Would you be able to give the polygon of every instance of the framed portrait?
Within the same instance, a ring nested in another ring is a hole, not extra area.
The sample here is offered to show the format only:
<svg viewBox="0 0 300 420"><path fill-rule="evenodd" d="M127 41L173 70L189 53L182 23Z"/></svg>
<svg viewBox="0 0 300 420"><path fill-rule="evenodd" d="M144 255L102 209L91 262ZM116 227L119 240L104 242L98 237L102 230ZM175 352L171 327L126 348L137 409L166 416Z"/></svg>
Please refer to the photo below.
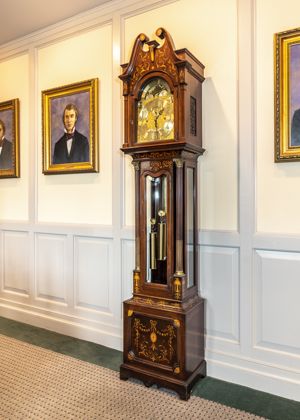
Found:
<svg viewBox="0 0 300 420"><path fill-rule="evenodd" d="M42 110L43 132L43 174L50 174L79 173L88 172L98 172L98 79L92 79L84 81L43 91L42 92Z"/></svg>
<svg viewBox="0 0 300 420"><path fill-rule="evenodd" d="M295 161L300 160L300 28L295 29L275 34L274 42L275 76L275 162Z"/></svg>
<svg viewBox="0 0 300 420"><path fill-rule="evenodd" d="M19 99L13 99L0 103L0 178L15 178L20 176L20 163L19 140Z"/></svg>

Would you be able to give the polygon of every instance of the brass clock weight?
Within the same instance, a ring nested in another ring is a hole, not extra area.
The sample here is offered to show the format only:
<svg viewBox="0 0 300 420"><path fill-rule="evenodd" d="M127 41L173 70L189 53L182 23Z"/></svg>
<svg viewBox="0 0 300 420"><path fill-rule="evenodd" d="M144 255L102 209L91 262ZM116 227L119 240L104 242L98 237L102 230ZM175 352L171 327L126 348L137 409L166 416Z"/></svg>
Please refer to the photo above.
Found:
<svg viewBox="0 0 300 420"><path fill-rule="evenodd" d="M124 360L120 368L120 378L124 380L133 377L141 380L148 386L155 385L175 390L183 400L188 400L193 384L206 375L206 363L204 359L204 300L198 295L199 263L197 240L198 229L197 218L197 158L205 152L202 146L202 83L204 79L204 66L186 49L175 50L172 39L165 29L159 28L156 32L156 40L151 40L142 33L136 38L129 63L123 65L120 77L123 83L125 136L122 152L131 155L135 173L135 268L133 272L133 297L124 302Z"/></svg>

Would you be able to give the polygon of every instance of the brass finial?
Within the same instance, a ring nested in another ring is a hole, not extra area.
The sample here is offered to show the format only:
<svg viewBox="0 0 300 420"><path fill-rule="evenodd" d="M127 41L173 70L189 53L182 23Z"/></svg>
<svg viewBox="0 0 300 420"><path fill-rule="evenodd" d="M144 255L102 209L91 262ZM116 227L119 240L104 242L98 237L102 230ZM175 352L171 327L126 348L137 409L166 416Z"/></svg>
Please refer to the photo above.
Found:
<svg viewBox="0 0 300 420"><path fill-rule="evenodd" d="M165 31L164 29L160 27L160 28L157 29L155 34L157 34L155 35L161 39L165 38L164 37Z"/></svg>
<svg viewBox="0 0 300 420"><path fill-rule="evenodd" d="M154 62L155 54L155 50L159 45L159 43L155 40L150 40L152 41L148 41L147 44L149 48L150 56L152 62Z"/></svg>
<svg viewBox="0 0 300 420"><path fill-rule="evenodd" d="M143 43L149 40L149 38L143 33L141 33L138 38L139 38L139 40Z"/></svg>

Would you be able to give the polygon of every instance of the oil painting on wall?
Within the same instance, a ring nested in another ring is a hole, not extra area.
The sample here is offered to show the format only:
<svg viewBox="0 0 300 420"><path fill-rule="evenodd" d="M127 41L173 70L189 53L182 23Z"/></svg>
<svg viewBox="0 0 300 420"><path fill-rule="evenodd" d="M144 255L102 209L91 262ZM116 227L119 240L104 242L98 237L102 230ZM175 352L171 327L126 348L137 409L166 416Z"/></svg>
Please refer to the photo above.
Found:
<svg viewBox="0 0 300 420"><path fill-rule="evenodd" d="M300 160L300 28L295 29L275 34L275 161L279 162Z"/></svg>
<svg viewBox="0 0 300 420"><path fill-rule="evenodd" d="M20 176L19 146L19 99L13 99L0 103L0 178L15 178Z"/></svg>
<svg viewBox="0 0 300 420"><path fill-rule="evenodd" d="M46 90L42 92L43 117L43 174L54 174L84 172L98 172L98 79L89 80L57 88Z"/></svg>

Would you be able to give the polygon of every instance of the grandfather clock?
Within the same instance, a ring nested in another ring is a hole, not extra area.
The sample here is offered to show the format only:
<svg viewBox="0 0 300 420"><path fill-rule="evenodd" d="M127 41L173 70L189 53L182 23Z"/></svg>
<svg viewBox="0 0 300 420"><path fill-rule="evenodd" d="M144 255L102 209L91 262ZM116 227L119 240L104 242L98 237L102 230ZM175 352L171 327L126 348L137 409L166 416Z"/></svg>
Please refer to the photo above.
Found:
<svg viewBox="0 0 300 420"><path fill-rule="evenodd" d="M206 375L206 363L204 359L204 301L198 294L198 282L199 276L197 242L197 157L205 152L202 146L202 83L204 79L204 66L186 49L175 50L172 39L166 30L159 28L156 32L156 40L151 40L142 33L136 38L129 64L122 65L123 72L120 78L123 82L125 133L125 141L121 151L132 156L132 161L135 171L135 268L133 272L133 297L124 302L124 361L120 368L120 378L125 380L132 377L142 380L146 386L157 385L175 390L182 399L188 399L193 386L198 379Z"/></svg>

